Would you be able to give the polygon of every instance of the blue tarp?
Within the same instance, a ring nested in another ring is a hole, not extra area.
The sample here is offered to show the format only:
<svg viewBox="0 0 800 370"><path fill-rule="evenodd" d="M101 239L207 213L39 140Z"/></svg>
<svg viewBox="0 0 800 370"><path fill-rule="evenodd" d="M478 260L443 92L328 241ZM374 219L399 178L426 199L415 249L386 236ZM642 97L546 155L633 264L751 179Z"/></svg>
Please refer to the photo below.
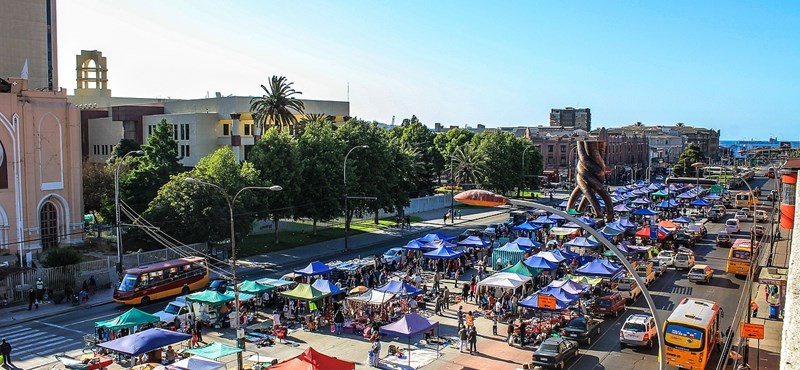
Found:
<svg viewBox="0 0 800 370"><path fill-rule="evenodd" d="M108 349L114 352L120 353L131 356L135 356L190 339L193 336L186 334L158 328L152 328L140 332L128 335L118 339L98 344L98 346Z"/></svg>
<svg viewBox="0 0 800 370"><path fill-rule="evenodd" d="M650 216L657 215L659 212L652 210L648 208L644 208L640 209L634 210L632 214L635 215Z"/></svg>
<svg viewBox="0 0 800 370"><path fill-rule="evenodd" d="M599 244L598 242L591 240L585 237L577 237L563 244L565 245L563 246L594 248L598 246Z"/></svg>
<svg viewBox="0 0 800 370"><path fill-rule="evenodd" d="M593 276L606 277L612 277L618 273L621 268L612 269L611 266L617 266L612 264L609 266L607 261L596 259L581 266L575 271L577 275Z"/></svg>
<svg viewBox="0 0 800 370"><path fill-rule="evenodd" d="M375 289L375 290L383 292L392 293L401 296L413 297L421 293L422 290L411 285L407 283L393 280L383 286Z"/></svg>
<svg viewBox="0 0 800 370"><path fill-rule="evenodd" d="M461 251L455 251L445 246L443 246L431 251L423 254L424 257L436 259L452 259L456 258L460 256L465 252Z"/></svg>
<svg viewBox="0 0 800 370"><path fill-rule="evenodd" d="M417 239L418 240L424 243L428 243L432 242L436 240L450 241L458 237L454 236L449 236L444 234L438 233L431 233L433 234L428 234L422 237Z"/></svg>
<svg viewBox="0 0 800 370"><path fill-rule="evenodd" d="M553 262L551 262L546 259L542 257L536 256L531 256L523 261L524 264L532 268L536 268L540 269L551 270L557 268L558 264Z"/></svg>
<svg viewBox="0 0 800 370"><path fill-rule="evenodd" d="M323 275L328 274L334 270L325 264L320 261L314 261L304 268L299 270L295 270L295 273L302 275L308 276L319 275Z"/></svg>
<svg viewBox="0 0 800 370"><path fill-rule="evenodd" d="M538 305L538 299L539 293L535 293L519 301L518 304L520 306L532 309L540 310L553 311L545 308L540 308ZM553 297L556 298L556 308L554 311L562 311L569 307L569 302L565 302L558 299L559 298Z"/></svg>
<svg viewBox="0 0 800 370"><path fill-rule="evenodd" d="M474 236L470 236L463 240L456 243L456 245L460 246L477 248L486 247L488 244L488 242L477 236L472 235Z"/></svg>
<svg viewBox="0 0 800 370"><path fill-rule="evenodd" d="M331 295L335 295L340 293L343 291L328 280L324 279L317 279L311 286L315 288L320 291L330 293Z"/></svg>

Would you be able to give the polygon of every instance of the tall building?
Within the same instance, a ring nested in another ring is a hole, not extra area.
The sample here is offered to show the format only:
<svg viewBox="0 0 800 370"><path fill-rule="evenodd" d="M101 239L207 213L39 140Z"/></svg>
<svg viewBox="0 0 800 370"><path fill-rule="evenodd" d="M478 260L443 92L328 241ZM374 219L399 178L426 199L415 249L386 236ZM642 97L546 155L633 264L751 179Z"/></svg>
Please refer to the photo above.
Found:
<svg viewBox="0 0 800 370"><path fill-rule="evenodd" d="M0 78L20 78L27 61L27 70L28 90L58 90L56 34L56 0L0 0Z"/></svg>
<svg viewBox="0 0 800 370"><path fill-rule="evenodd" d="M567 107L563 109L551 109L550 118L550 127L560 127L580 129L587 131L591 131L591 113L589 108L579 108Z"/></svg>

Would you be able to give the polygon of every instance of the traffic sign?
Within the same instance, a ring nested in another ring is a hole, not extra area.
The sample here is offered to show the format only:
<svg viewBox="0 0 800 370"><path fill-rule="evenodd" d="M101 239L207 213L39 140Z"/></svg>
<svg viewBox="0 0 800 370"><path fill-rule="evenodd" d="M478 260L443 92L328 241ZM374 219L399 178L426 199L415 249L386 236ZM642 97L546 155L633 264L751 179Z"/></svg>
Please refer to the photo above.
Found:
<svg viewBox="0 0 800 370"><path fill-rule="evenodd" d="M712 185L710 188L710 192L713 194L722 194L723 189L721 185Z"/></svg>
<svg viewBox="0 0 800 370"><path fill-rule="evenodd" d="M556 308L556 298L552 296L545 295L539 294L538 297L538 307L541 308L555 310Z"/></svg>
<svg viewBox="0 0 800 370"><path fill-rule="evenodd" d="M758 324L745 323L741 323L740 336L745 338L758 339L764 339L764 325Z"/></svg>
<svg viewBox="0 0 800 370"><path fill-rule="evenodd" d="M655 224L651 224L650 227L650 239L655 240L659 239L658 238L658 226Z"/></svg>

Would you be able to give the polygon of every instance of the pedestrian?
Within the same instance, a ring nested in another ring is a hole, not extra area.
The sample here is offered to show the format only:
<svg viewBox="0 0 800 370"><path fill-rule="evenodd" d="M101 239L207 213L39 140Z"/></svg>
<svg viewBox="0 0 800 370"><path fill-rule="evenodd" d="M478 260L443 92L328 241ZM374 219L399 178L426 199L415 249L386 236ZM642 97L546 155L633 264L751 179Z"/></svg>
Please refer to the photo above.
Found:
<svg viewBox="0 0 800 370"><path fill-rule="evenodd" d="M444 300L444 307L445 309L449 309L450 294L449 289L445 287L443 294Z"/></svg>
<svg viewBox="0 0 800 370"><path fill-rule="evenodd" d="M526 335L527 325L525 321L520 318L520 323L519 327L520 331L520 345L524 347L526 344Z"/></svg>
<svg viewBox="0 0 800 370"><path fill-rule="evenodd" d="M197 337L197 342L205 343L202 336L202 325L203 325L201 320L196 320L195 323L195 333Z"/></svg>
<svg viewBox="0 0 800 370"><path fill-rule="evenodd" d="M437 315L441 315L441 305L442 305L441 301L441 296L437 295L435 299L435 314Z"/></svg>
<svg viewBox="0 0 800 370"><path fill-rule="evenodd" d="M28 310L31 311L34 305L37 310L39 307L39 305L36 292L33 288L30 288L28 294L29 305L28 306Z"/></svg>
<svg viewBox="0 0 800 370"><path fill-rule="evenodd" d="M463 306L459 306L458 313L457 311L457 316L458 328L464 327L463 326Z"/></svg>
<svg viewBox="0 0 800 370"><path fill-rule="evenodd" d="M464 327L460 327L458 332L460 353L461 351L462 353L467 350L468 338L468 333L466 328Z"/></svg>
<svg viewBox="0 0 800 370"><path fill-rule="evenodd" d="M462 220L462 209L458 209L457 212L459 221L461 218Z"/></svg>
<svg viewBox="0 0 800 370"><path fill-rule="evenodd" d="M493 334L494 336L498 335L497 333L498 323L498 319L497 315L495 315L493 316L492 327Z"/></svg>
<svg viewBox="0 0 800 370"><path fill-rule="evenodd" d="M446 213L445 215L444 213L443 219L443 223L446 224L448 217L448 213Z"/></svg>
<svg viewBox="0 0 800 370"><path fill-rule="evenodd" d="M477 334L475 326L471 326L470 329L468 336L469 346L469 352L471 355L474 351L475 352L477 353L477 349L476 345L477 341Z"/></svg>
<svg viewBox="0 0 800 370"><path fill-rule="evenodd" d="M467 327L473 327L474 325L474 316L472 311L469 311L467 314L466 318L465 323Z"/></svg>
<svg viewBox="0 0 800 370"><path fill-rule="evenodd" d="M506 341L510 347L513 343L513 339L512 339L514 331L514 321L511 319L508 320L507 331L507 336Z"/></svg>
<svg viewBox="0 0 800 370"><path fill-rule="evenodd" d="M374 333L370 340L372 342L370 359L372 367L379 367L380 355L381 346L380 341L380 336L376 333Z"/></svg>
<svg viewBox="0 0 800 370"><path fill-rule="evenodd" d="M434 285L433 287L434 291L438 292L440 289L440 287L441 273L437 270L434 275Z"/></svg>
<svg viewBox="0 0 800 370"><path fill-rule="evenodd" d="M5 339L3 339L1 344L0 345L0 354L2 354L3 358L3 365L6 365L13 366L11 359L11 354L12 348L10 343Z"/></svg>
<svg viewBox="0 0 800 370"><path fill-rule="evenodd" d="M752 300L750 306L751 304L752 317L757 317L758 309L759 308L758 305L755 300Z"/></svg>
<svg viewBox="0 0 800 370"><path fill-rule="evenodd" d="M344 316L341 310L341 308L339 311L338 309L334 318L334 322L336 330L336 335L341 335L342 333L343 324L345 320Z"/></svg>

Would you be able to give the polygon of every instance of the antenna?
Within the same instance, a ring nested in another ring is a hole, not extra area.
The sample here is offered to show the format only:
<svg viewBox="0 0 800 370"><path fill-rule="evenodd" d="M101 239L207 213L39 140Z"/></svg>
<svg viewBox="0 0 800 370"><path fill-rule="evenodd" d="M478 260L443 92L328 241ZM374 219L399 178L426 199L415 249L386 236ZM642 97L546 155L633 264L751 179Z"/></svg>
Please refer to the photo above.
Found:
<svg viewBox="0 0 800 370"><path fill-rule="evenodd" d="M350 91L349 80L347 83L347 100L349 103L350 99Z"/></svg>

